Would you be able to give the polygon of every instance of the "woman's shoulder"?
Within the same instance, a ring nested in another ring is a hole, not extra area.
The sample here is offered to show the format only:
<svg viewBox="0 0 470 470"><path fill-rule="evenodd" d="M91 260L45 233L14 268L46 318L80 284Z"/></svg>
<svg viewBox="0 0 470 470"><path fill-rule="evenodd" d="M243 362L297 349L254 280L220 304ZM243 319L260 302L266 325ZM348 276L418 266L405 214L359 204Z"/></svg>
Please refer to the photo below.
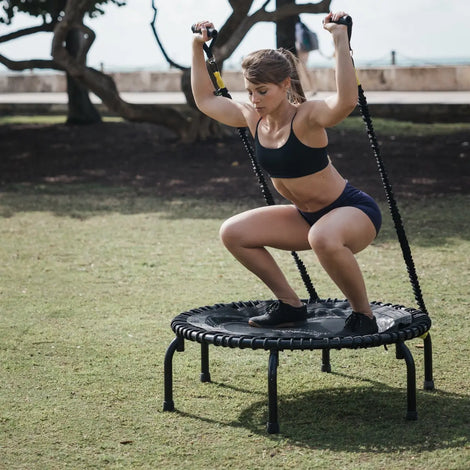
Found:
<svg viewBox="0 0 470 470"><path fill-rule="evenodd" d="M313 126L319 125L316 118L321 111L322 106L324 101L317 99L306 101L298 105L297 110L296 121L300 124L310 128Z"/></svg>
<svg viewBox="0 0 470 470"><path fill-rule="evenodd" d="M250 130L253 136L256 130L256 127L260 119L259 115L251 104L247 103L239 103L242 108L241 108L245 118L247 125L247 126Z"/></svg>
<svg viewBox="0 0 470 470"><path fill-rule="evenodd" d="M303 102L298 106L296 115L294 119L292 128L295 135L298 139L306 145L312 147L323 147L327 145L328 141L325 128L320 124L319 124L317 116L321 111L319 106L320 100Z"/></svg>
<svg viewBox="0 0 470 470"><path fill-rule="evenodd" d="M316 98L317 99L308 99L298 105L297 104L298 110L298 111L303 112L307 111L308 112L312 110L319 106L324 100Z"/></svg>

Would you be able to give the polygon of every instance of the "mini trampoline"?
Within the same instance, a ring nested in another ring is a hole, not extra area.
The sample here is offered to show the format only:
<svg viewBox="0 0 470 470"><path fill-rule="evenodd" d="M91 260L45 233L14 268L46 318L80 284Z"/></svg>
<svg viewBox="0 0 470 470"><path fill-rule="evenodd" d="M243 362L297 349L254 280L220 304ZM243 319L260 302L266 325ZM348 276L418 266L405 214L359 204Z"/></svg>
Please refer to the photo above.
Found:
<svg viewBox="0 0 470 470"><path fill-rule="evenodd" d="M330 349L365 348L392 344L396 344L396 358L405 360L407 371L407 408L406 419L417 420L416 401L416 374L413 356L404 341L424 335L429 344L425 351L425 389L433 389L432 372L432 363L429 330L431 323L429 316L419 310L396 305L372 302L371 306L379 327L378 334L350 337L338 337L334 335L343 328L346 317L352 312L348 301L327 299L307 303L308 317L306 322L290 328L253 328L248 325L248 317L263 314L272 301L243 301L197 308L180 314L173 319L171 326L176 335L166 352L164 366L165 397L163 407L165 411L174 411L173 390L173 371L172 362L175 351L184 351L184 339L201 343L201 371L200 378L202 382L210 382L209 357L209 345L231 348L250 349L260 349L269 351L268 370L268 415L267 430L270 434L279 432L277 397L277 370L279 359L279 352L285 350L322 350L322 371L331 372Z"/></svg>
<svg viewBox="0 0 470 470"><path fill-rule="evenodd" d="M209 345L223 347L269 351L268 370L268 415L267 430L270 434L279 432L277 397L277 369L279 361L279 352L285 350L322 350L322 372L331 372L330 350L367 348L395 344L397 359L404 359L407 370L407 406L406 419L417 420L416 397L416 371L413 357L405 342L420 336L424 341L424 390L434 390L432 368L432 346L430 333L431 321L425 306L409 245L398 208L379 149L363 89L356 74L358 86L359 106L382 181L412 288L419 308L410 308L390 303L372 302L371 307L380 330L375 334L359 336L339 337L338 332L342 330L345 320L352 311L347 300L320 299L302 261L296 252L291 252L309 295L307 303L308 319L292 328L255 328L248 325L248 318L265 313L273 300L257 300L226 303L196 308L176 316L170 324L176 336L167 349L164 361L164 411L171 411L175 409L173 398L173 356L176 351L184 352L184 340L201 343L201 381L210 383L209 358ZM270 206L274 201L244 128L238 128L239 133L250 160L266 203ZM218 87L215 93L231 98L222 80L212 53L212 47L218 33L213 29L211 46L203 45L208 58L207 64L214 83ZM351 37L352 21L350 17L344 17L339 22L347 25L349 38Z"/></svg>

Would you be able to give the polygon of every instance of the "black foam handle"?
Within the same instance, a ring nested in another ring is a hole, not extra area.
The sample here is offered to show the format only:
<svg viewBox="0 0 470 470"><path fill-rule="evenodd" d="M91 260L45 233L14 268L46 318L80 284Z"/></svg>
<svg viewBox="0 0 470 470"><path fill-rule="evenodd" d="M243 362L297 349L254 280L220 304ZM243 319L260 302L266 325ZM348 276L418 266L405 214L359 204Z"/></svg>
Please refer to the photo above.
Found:
<svg viewBox="0 0 470 470"><path fill-rule="evenodd" d="M207 28L207 31L208 37L213 38L215 38L216 37L218 33L216 29L212 28ZM194 23L191 27L192 32L195 33L201 33L201 31L200 29L196 29L196 25Z"/></svg>
<svg viewBox="0 0 470 470"><path fill-rule="evenodd" d="M346 26L352 25L352 20L351 16L347 15L343 17L342 17L337 21L331 21L338 24L348 25Z"/></svg>
<svg viewBox="0 0 470 470"><path fill-rule="evenodd" d="M347 26L348 37L349 41L351 40L352 30L352 23L353 25L352 17L348 15L345 16L340 18L340 19L336 21L332 21L330 22Z"/></svg>

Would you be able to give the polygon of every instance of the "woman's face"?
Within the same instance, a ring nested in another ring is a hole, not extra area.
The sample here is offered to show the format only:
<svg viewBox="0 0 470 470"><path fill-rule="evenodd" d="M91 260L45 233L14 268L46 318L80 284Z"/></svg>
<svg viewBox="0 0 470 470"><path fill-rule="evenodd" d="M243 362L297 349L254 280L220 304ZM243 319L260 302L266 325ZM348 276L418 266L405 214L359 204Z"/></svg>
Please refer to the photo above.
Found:
<svg viewBox="0 0 470 470"><path fill-rule="evenodd" d="M264 116L274 111L283 101L287 99L288 79L280 84L269 83L255 84L245 79L245 86L251 102L253 106L260 116Z"/></svg>

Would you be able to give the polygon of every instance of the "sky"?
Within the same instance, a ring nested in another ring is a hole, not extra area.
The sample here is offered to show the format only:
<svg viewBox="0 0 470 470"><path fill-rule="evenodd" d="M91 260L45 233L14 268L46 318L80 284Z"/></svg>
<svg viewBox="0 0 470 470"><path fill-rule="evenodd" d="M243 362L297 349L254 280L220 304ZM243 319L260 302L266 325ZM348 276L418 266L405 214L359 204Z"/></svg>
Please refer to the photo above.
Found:
<svg viewBox="0 0 470 470"><path fill-rule="evenodd" d="M470 64L470 28L467 23L470 16L470 1L466 0L332 0L331 11L344 10L354 18L352 45L356 65L385 65L390 63L391 51L395 49L398 65L451 62L459 63L464 58ZM154 38L150 25L153 13L151 0L128 0L126 7L107 6L105 15L95 19L87 19L87 23L98 35L88 56L88 65L99 68L103 64L105 70L110 71L147 69L152 70L165 70L169 68ZM212 20L216 27L222 26L231 12L228 0L154 0L158 9L157 30L171 59L180 65L189 66L191 49L191 24L199 20ZM50 57L51 34L42 33L30 38L0 44L0 53L14 60ZM258 23L248 34L224 66L237 69L243 56L256 49L275 47L275 26L270 23ZM321 27L322 15L302 15L302 21L318 34L321 54L317 52L310 54L309 64L313 66L332 66L331 54L333 50L330 34ZM0 35L24 27L38 24L39 20L25 15L19 15L10 28L0 24ZM264 0L255 0L252 11L256 10L263 4ZM0 65L0 72L7 72L6 68ZM297 0L299 4L309 1ZM275 6L275 0L271 0L271 5Z"/></svg>

